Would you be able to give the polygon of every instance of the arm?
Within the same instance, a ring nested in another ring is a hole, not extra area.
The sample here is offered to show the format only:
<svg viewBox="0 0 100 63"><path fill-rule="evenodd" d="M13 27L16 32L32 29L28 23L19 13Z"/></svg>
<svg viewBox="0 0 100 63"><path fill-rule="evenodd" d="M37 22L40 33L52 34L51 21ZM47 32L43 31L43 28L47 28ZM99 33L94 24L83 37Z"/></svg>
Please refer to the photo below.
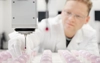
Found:
<svg viewBox="0 0 100 63"><path fill-rule="evenodd" d="M8 49L11 50L12 56L13 54L15 58L16 57L22 54L23 49L24 51L25 44L25 40L24 36L16 32L14 32L10 34L10 39L8 45ZM43 41L44 37L44 32L45 24L45 20L43 20L40 24L39 22L38 29L36 29L36 31L31 34L27 36L27 42L26 40L27 44L26 47L27 45L27 51L31 50L32 49L33 50L36 46L37 48L39 44ZM13 51L13 52L12 53L12 51Z"/></svg>

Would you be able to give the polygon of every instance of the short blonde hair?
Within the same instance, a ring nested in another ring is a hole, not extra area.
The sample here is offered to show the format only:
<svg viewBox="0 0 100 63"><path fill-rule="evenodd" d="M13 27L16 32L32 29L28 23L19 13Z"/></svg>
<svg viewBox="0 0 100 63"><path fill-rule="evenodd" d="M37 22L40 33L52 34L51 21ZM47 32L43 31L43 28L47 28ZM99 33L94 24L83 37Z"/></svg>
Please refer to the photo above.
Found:
<svg viewBox="0 0 100 63"><path fill-rule="evenodd" d="M92 1L90 0L73 0L74 1L78 1L83 3L87 5L88 10L88 14L89 14L92 7ZM71 1L72 0L67 0L67 1Z"/></svg>

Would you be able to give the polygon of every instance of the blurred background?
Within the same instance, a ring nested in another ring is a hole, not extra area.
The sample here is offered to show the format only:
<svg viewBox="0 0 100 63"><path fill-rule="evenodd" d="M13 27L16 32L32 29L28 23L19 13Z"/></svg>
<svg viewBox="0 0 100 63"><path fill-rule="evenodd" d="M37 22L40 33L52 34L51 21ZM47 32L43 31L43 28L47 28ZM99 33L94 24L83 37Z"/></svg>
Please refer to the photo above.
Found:
<svg viewBox="0 0 100 63"><path fill-rule="evenodd" d="M13 27L12 29L11 16L11 11L12 13L11 8L11 0L0 0L0 49L4 49L3 50L7 49L8 46L9 34L10 33L14 31ZM46 11L46 5L45 0L37 0L37 10L39 23L43 18L44 20L46 12L50 13L49 14L49 17L54 17L59 14L60 14L63 7L66 1L67 0L49 0L48 7L48 11ZM93 7L90 13L90 15L91 19L90 19L89 23L93 28L97 30L98 34L97 33L98 39L98 46L100 42L100 0L92 0L93 4Z"/></svg>

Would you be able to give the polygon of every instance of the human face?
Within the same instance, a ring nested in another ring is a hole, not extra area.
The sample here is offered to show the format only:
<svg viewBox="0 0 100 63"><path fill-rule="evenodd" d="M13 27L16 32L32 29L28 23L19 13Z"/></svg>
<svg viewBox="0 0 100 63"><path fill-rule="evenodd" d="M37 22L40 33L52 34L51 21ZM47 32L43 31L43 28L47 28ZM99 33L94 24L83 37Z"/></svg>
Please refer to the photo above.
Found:
<svg viewBox="0 0 100 63"><path fill-rule="evenodd" d="M62 16L62 20L65 32L66 31L70 31L77 32L77 30L78 30L85 24L89 21L88 10L87 6L83 3L76 1L67 1L67 3L66 3L64 8L63 8L61 16Z"/></svg>

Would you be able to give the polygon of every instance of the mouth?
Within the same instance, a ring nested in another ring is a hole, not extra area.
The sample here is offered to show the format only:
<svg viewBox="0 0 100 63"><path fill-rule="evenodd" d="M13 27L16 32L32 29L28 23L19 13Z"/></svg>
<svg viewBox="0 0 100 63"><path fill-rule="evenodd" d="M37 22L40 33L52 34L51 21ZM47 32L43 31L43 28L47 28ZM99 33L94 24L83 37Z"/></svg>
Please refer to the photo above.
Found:
<svg viewBox="0 0 100 63"><path fill-rule="evenodd" d="M69 26L75 26L73 24L69 23L66 24Z"/></svg>

